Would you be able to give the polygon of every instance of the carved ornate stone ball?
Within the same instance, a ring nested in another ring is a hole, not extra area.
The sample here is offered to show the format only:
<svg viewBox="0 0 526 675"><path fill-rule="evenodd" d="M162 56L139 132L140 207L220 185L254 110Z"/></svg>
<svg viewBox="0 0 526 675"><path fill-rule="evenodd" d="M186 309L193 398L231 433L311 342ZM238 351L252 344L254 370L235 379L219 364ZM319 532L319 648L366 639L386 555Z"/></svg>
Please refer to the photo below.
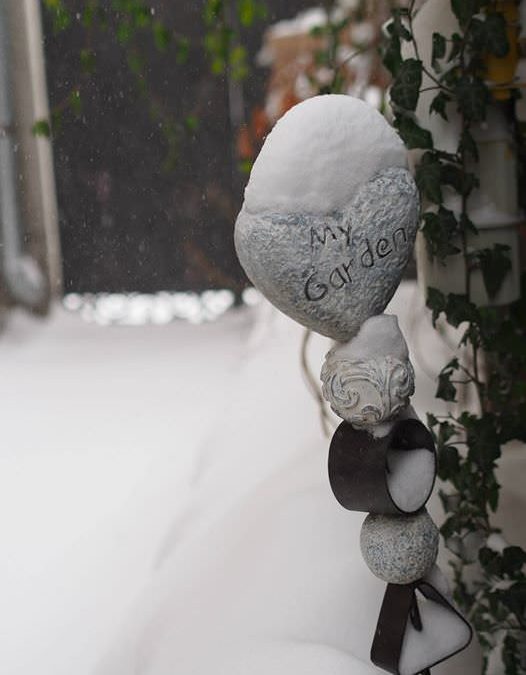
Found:
<svg viewBox="0 0 526 675"><path fill-rule="evenodd" d="M360 536L361 551L366 563L373 574L387 583L402 584L410 583L419 579L429 571L435 562L438 551L439 531L425 509L413 516L379 515L369 514L363 523Z"/></svg>
<svg viewBox="0 0 526 675"><path fill-rule="evenodd" d="M409 403L409 398L414 392L414 371L410 362L406 343L398 326L397 318L392 315L383 315L376 317L372 317L365 321L356 337L347 343L337 345L327 353L321 374L323 396L337 415L358 429L369 429L395 418Z"/></svg>
<svg viewBox="0 0 526 675"><path fill-rule="evenodd" d="M250 280L276 307L306 327L340 341L351 339L365 319L382 312L394 293L410 256L418 223L419 201L415 183L407 168L406 151L397 134L377 111L360 100L341 95L327 95L313 98L297 105L282 118L268 137L254 165L246 191L244 204L236 222L235 241L238 256Z"/></svg>

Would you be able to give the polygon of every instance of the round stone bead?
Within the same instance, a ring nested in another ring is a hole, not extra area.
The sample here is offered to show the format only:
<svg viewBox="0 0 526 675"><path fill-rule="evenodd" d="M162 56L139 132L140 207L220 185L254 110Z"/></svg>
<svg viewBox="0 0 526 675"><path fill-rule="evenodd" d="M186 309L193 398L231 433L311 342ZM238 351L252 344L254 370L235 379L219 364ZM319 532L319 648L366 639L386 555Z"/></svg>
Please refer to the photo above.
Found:
<svg viewBox="0 0 526 675"><path fill-rule="evenodd" d="M384 515L369 514L362 525L360 540L361 551L366 563L373 574L387 583L400 584L407 584L422 578L435 562L438 551L439 531L425 509L412 516Z"/></svg>

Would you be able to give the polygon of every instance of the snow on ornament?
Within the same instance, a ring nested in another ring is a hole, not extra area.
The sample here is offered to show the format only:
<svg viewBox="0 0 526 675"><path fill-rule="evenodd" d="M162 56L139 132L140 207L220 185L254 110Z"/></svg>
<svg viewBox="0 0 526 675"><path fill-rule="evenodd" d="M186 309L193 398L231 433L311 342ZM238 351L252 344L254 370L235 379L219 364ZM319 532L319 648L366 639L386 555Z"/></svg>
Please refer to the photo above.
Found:
<svg viewBox="0 0 526 675"><path fill-rule="evenodd" d="M337 415L357 428L369 429L374 435L390 428L385 423L390 421L408 406L410 396L414 393L414 371L409 359L407 345L399 328L397 317L393 315L382 315L369 318L362 325L356 337L347 343L335 345L326 356L321 373L324 397Z"/></svg>
<svg viewBox="0 0 526 675"><path fill-rule="evenodd" d="M417 187L407 168L406 152L402 142L380 113L363 101L344 95L324 95L309 99L292 108L276 125L268 137L254 165L245 193L245 200L235 226L235 245L240 262L254 285L280 310L305 326L340 341L350 340L367 318L382 312L394 293L412 251L418 223L419 203Z"/></svg>

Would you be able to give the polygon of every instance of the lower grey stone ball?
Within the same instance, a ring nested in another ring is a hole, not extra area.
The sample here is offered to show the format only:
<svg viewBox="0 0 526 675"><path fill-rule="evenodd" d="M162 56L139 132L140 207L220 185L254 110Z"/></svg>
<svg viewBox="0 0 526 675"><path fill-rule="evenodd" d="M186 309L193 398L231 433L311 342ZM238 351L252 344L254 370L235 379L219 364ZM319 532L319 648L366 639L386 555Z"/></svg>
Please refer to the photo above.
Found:
<svg viewBox="0 0 526 675"><path fill-rule="evenodd" d="M366 563L373 574L387 583L406 584L415 581L425 575L435 562L438 551L439 531L425 509L413 516L381 515L369 514L362 525L360 540L361 551Z"/></svg>

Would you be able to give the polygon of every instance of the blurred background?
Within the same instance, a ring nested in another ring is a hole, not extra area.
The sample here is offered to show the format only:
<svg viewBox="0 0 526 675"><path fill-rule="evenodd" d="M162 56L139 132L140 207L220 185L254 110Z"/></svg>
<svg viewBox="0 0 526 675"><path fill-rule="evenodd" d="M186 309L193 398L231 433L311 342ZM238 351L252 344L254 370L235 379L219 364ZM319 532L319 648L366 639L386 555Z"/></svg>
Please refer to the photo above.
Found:
<svg viewBox="0 0 526 675"><path fill-rule="evenodd" d="M378 52L381 25L390 15L389 1L364 2L341 0L321 7L299 0L284 3L249 0L231 4L210 0L206 2L95 2L47 0L41 3L4 3L4 33L23 37L6 46L5 70L13 119L19 217L13 227L26 272L40 288L40 297L19 300L31 309L46 313L51 297L66 296L66 306L93 305L95 294L186 292L227 289L238 303L247 283L234 255L232 231L252 161L275 121L295 103L323 91L337 91L359 96L381 109L388 78ZM5 283L3 307L18 303L17 289ZM19 270L19 283L31 284ZM47 146L53 137L53 159Z"/></svg>
<svg viewBox="0 0 526 675"><path fill-rule="evenodd" d="M0 587L0 672L15 675L93 674L147 585L158 574L162 559L199 493L199 476L212 459L210 446L228 467L232 453L239 453L232 476L249 485L243 465L251 456L241 438L256 416L268 420L267 446L279 448L276 436L291 447L279 453L282 462L298 444L298 422L325 446L316 403L303 383L299 358L302 331L277 317L249 285L235 257L233 227L253 160L275 121L296 102L325 90L355 94L381 109L388 79L377 50L381 25L388 17L391 3L381 0L328 2L321 6L305 0L223 2L219 0L0 0L0 320L0 396L4 445L0 457ZM284 400L275 395L279 382L281 394L297 401L297 422ZM315 370L327 345L322 339L313 349ZM214 511L220 514L219 478L210 489L215 495Z"/></svg>

